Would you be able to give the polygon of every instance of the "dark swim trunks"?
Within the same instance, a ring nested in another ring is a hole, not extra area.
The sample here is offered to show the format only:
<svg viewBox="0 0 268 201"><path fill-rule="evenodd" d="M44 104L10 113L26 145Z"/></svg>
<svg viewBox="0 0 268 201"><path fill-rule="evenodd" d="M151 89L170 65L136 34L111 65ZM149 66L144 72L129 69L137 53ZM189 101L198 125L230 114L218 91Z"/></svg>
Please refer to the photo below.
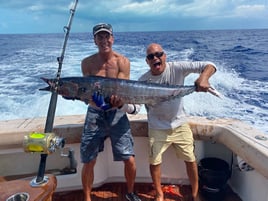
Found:
<svg viewBox="0 0 268 201"><path fill-rule="evenodd" d="M80 152L81 156L81 160L83 163L87 163L96 158L99 152L103 151L104 147L104 142L107 137L110 137L111 141L112 149L113 153L114 161L118 161L127 160L130 156L134 156L133 143L133 138L131 134L130 125L129 121L127 117L126 113L116 109L114 110L105 111L93 108L94 107L89 106L88 109L84 125L83 133L82 134Z"/></svg>

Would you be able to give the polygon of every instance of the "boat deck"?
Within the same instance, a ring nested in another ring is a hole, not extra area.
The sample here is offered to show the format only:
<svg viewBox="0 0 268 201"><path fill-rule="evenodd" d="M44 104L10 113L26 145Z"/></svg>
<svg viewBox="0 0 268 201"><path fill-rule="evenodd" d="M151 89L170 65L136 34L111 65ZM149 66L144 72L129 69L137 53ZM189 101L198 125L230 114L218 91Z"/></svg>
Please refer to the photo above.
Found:
<svg viewBox="0 0 268 201"><path fill-rule="evenodd" d="M127 191L125 183L107 183L99 187L94 188L91 194L92 201L126 201L125 196ZM192 201L191 192L191 186L182 185L184 186L178 185L171 185L165 184L167 185L163 185L163 189L165 196L165 201ZM142 201L154 201L154 190L152 184L148 183L135 183L135 190L137 194L138 194ZM84 198L82 189L70 192L56 192L54 193L52 201L83 201ZM207 199L207 198L201 197L201 201L242 201L228 186L225 192L220 198Z"/></svg>

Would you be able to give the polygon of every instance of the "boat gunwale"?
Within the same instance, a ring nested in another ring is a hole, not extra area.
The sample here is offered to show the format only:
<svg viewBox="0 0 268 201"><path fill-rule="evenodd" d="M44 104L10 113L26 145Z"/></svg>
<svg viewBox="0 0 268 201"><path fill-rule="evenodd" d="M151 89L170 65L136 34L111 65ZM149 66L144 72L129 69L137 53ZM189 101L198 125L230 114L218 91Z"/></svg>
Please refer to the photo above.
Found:
<svg viewBox="0 0 268 201"><path fill-rule="evenodd" d="M241 121L236 119L210 119L203 117L189 116L188 119L195 140L199 140L215 142L223 144L235 154L241 157L246 162L264 176L268 179L268 141L264 141L256 139L255 136L265 136L264 133ZM39 118L12 120L0 121L1 130L0 135L1 139L0 144L0 155L7 153L7 149L17 149L22 147L24 136L32 132L40 132L44 131L45 119L41 117ZM53 131L55 134L65 138L67 144L80 143L80 141L84 120L84 115L72 115L68 116L56 116ZM138 115L128 115L131 125L132 133L134 137L147 137L147 132L148 128L147 121L147 116L143 113Z"/></svg>

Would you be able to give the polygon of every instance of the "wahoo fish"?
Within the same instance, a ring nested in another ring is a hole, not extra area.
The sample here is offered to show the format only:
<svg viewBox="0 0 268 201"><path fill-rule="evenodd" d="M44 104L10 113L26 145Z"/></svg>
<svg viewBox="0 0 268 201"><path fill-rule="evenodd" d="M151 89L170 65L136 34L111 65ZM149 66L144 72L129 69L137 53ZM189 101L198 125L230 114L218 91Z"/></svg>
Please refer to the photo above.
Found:
<svg viewBox="0 0 268 201"><path fill-rule="evenodd" d="M121 98L123 102L127 103L138 104L143 104L154 105L160 102L162 102L185 96L195 91L195 86L186 86L172 85L152 83L143 81L125 80L127 79L110 78L98 76L90 76L86 77L66 77L57 79L53 79L41 78L50 86L48 86L39 90L44 90L53 92L54 91L66 98L74 100L79 100L87 103L92 101L92 96L94 92L99 92L105 97L111 97L111 95L115 95Z"/></svg>

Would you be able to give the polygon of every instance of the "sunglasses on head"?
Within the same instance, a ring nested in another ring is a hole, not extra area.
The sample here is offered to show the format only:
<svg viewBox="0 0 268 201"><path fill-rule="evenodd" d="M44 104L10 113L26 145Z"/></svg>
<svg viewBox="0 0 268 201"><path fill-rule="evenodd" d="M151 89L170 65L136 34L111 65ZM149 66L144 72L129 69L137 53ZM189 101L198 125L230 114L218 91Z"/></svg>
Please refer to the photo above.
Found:
<svg viewBox="0 0 268 201"><path fill-rule="evenodd" d="M155 59L153 58L156 56L158 58L162 57L164 53L165 52L156 52L154 53L149 54L145 57L149 60Z"/></svg>

